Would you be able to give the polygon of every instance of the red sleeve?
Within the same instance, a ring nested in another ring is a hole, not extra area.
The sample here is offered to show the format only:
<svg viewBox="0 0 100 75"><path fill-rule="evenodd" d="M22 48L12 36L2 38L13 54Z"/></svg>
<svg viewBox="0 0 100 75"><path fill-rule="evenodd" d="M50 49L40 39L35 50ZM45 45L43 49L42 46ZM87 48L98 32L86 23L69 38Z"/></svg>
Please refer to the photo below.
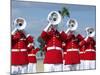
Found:
<svg viewBox="0 0 100 75"><path fill-rule="evenodd" d="M47 32L43 31L40 37L45 41L49 40L48 39L48 35Z"/></svg>
<svg viewBox="0 0 100 75"><path fill-rule="evenodd" d="M17 40L21 38L21 36L19 32L17 32L13 35L12 36L12 40Z"/></svg>
<svg viewBox="0 0 100 75"><path fill-rule="evenodd" d="M67 36L67 40L69 40L75 38L75 35L74 34L70 34Z"/></svg>
<svg viewBox="0 0 100 75"><path fill-rule="evenodd" d="M85 40L83 40L80 42L79 43L80 48L81 46L86 45L86 41Z"/></svg>
<svg viewBox="0 0 100 75"><path fill-rule="evenodd" d="M60 37L62 41L66 41L67 37L67 34L63 31L62 31L60 36L62 37Z"/></svg>
<svg viewBox="0 0 100 75"><path fill-rule="evenodd" d="M32 36L30 35L29 35L26 40L27 40L28 43L33 43L33 41L34 41Z"/></svg>
<svg viewBox="0 0 100 75"><path fill-rule="evenodd" d="M77 38L79 42L85 39L84 38L81 34L79 34L75 37Z"/></svg>
<svg viewBox="0 0 100 75"><path fill-rule="evenodd" d="M36 48L35 51L36 54L39 50L39 48Z"/></svg>
<svg viewBox="0 0 100 75"><path fill-rule="evenodd" d="M27 48L29 52L33 49L35 48L33 47L35 46L31 45L28 44Z"/></svg>
<svg viewBox="0 0 100 75"><path fill-rule="evenodd" d="M87 39L87 43L91 43L94 47L96 43L95 41L92 37L90 37Z"/></svg>
<svg viewBox="0 0 100 75"><path fill-rule="evenodd" d="M32 48L29 52L30 54L30 52L34 54L36 54L39 50L39 48L34 49L36 48Z"/></svg>

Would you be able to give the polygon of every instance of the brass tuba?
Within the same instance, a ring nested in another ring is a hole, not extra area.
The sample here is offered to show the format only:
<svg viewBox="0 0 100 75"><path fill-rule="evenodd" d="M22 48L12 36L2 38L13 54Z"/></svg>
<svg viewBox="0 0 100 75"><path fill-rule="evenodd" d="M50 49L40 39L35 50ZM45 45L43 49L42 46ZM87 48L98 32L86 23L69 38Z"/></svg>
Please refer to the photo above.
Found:
<svg viewBox="0 0 100 75"><path fill-rule="evenodd" d="M20 18L15 19L15 20L13 24L15 28L14 29L12 32L13 35L16 31L17 30L21 30L25 29L26 25L26 22L24 18L18 17Z"/></svg>
<svg viewBox="0 0 100 75"><path fill-rule="evenodd" d="M61 16L59 12L55 11L51 11L48 16L47 19L50 24L55 25L59 24L61 21Z"/></svg>

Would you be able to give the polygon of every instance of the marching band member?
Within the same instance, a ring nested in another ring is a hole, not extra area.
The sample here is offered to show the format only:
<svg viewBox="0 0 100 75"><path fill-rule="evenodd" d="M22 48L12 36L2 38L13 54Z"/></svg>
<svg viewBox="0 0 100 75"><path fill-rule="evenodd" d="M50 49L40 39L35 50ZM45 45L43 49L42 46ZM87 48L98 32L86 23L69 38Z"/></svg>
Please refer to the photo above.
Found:
<svg viewBox="0 0 100 75"><path fill-rule="evenodd" d="M96 63L95 65L96 61L96 55L95 42L94 38L95 36L95 30L93 28L89 27L86 28L87 37L83 40L80 42L80 44L82 47L85 46L84 51L84 69L95 69Z"/></svg>
<svg viewBox="0 0 100 75"><path fill-rule="evenodd" d="M28 48L29 49L28 56L29 63L28 66L28 73L36 73L36 62L37 64L36 54L39 50L37 47L35 50L33 43L29 43Z"/></svg>
<svg viewBox="0 0 100 75"><path fill-rule="evenodd" d="M84 70L84 55L86 47L85 45L81 45L80 42L84 40L84 36L80 35L78 35L79 43L80 55L80 70Z"/></svg>
<svg viewBox="0 0 100 75"><path fill-rule="evenodd" d="M29 41L31 43L33 39L32 38L31 36L27 36L27 35L24 30L26 26L26 22L25 19L21 18L17 18L14 22L15 29L12 31L12 40L11 41L12 43L11 48L12 46L11 55L11 60L12 58L11 62L12 68L11 66L12 70L12 72L11 70L12 74L27 73L28 65L28 58L27 51L28 53L27 46Z"/></svg>
<svg viewBox="0 0 100 75"><path fill-rule="evenodd" d="M63 61L64 64L63 67L63 71L77 70L79 70L80 59L79 52L78 37L77 39L78 34L76 37L75 33L78 26L78 24L76 20L74 19L69 19L67 23L68 27L67 31L66 32L62 31L61 35L62 37L65 41L64 54L63 52L64 56L64 61L63 59L64 63Z"/></svg>
<svg viewBox="0 0 100 75"><path fill-rule="evenodd" d="M41 35L41 37L45 42L46 43L45 46L45 52L46 50L44 61L44 72L49 72L58 71L62 71L63 67L62 54L62 43L59 31L58 32L57 27L61 20L61 16L57 11L53 11L49 13L51 14L48 15L48 19L49 23L45 29L43 31Z"/></svg>

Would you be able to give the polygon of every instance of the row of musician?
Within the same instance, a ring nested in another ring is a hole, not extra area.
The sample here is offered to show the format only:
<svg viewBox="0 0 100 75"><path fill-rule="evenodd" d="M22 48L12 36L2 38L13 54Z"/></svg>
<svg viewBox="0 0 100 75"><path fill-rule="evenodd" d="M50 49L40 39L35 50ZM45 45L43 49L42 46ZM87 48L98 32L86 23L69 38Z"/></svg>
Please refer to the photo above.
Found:
<svg viewBox="0 0 100 75"><path fill-rule="evenodd" d="M78 21L77 23L76 19L69 19L67 22L67 26L68 26L66 31L58 31L58 26L61 21L61 16L57 11L53 11L49 13L47 20L48 20L48 24L41 33L40 38L44 41L45 41L44 47L43 49L45 53L45 56L43 60L44 66L44 72L64 71L82 70L87 69L95 69L96 65L96 57L95 40L95 32L94 28L90 27L87 27L85 30L87 34L85 37L81 34L80 33L76 34L78 25ZM11 66L12 64L11 70L12 68L11 72L12 74L23 73L35 73L37 69L36 70L37 63L36 54L39 50L40 49L35 47L33 41L34 43L33 37L25 32L26 23L25 19L21 18L17 18L14 22L15 29L12 32L12 52L11 61L12 59ZM39 68L41 68L40 66Z"/></svg>

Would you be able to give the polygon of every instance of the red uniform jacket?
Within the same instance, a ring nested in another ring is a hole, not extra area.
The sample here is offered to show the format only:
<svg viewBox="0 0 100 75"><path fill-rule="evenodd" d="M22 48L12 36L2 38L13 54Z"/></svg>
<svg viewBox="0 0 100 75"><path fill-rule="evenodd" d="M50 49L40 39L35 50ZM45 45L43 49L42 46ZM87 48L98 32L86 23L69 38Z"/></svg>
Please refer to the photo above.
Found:
<svg viewBox="0 0 100 75"><path fill-rule="evenodd" d="M64 40L65 38L65 42L66 44L64 50L64 56L65 64L68 64L66 65L71 64L79 64L80 62L79 49L78 40L73 33L65 34L67 33L63 32L61 33L61 37L62 35ZM65 52L66 52L66 53L65 54Z"/></svg>
<svg viewBox="0 0 100 75"><path fill-rule="evenodd" d="M80 46L80 60L84 60L85 58L84 57L85 55L86 45L82 45L84 46Z"/></svg>
<svg viewBox="0 0 100 75"><path fill-rule="evenodd" d="M95 45L95 41L92 37L88 37L87 40L85 40L81 41L81 45L80 43L81 46L85 46L84 53L84 60L96 60L96 52Z"/></svg>
<svg viewBox="0 0 100 75"><path fill-rule="evenodd" d="M22 31L16 31L14 35L12 35L12 46L11 44L12 48L11 58L12 62L11 60L12 65L23 65L28 64L28 58L27 51L28 53L27 46L29 42L33 42L33 38L30 36L26 37L24 32Z"/></svg>
<svg viewBox="0 0 100 75"><path fill-rule="evenodd" d="M36 48L32 48L28 53L28 57L29 63L37 63L36 54L37 53L39 49L38 48L34 49Z"/></svg>
<svg viewBox="0 0 100 75"><path fill-rule="evenodd" d="M81 44L84 39L84 37L83 36L79 34L77 37L79 40L78 39L79 44L80 54L80 60L84 60L84 55L86 47L85 45L81 45Z"/></svg>
<svg viewBox="0 0 100 75"><path fill-rule="evenodd" d="M41 35L41 37L46 43L46 47L45 48L46 52L44 60L44 65L45 63L48 64L62 64L63 62L62 58L63 60L62 56L62 43L60 35L61 34L57 31L52 30L48 32L43 31Z"/></svg>

